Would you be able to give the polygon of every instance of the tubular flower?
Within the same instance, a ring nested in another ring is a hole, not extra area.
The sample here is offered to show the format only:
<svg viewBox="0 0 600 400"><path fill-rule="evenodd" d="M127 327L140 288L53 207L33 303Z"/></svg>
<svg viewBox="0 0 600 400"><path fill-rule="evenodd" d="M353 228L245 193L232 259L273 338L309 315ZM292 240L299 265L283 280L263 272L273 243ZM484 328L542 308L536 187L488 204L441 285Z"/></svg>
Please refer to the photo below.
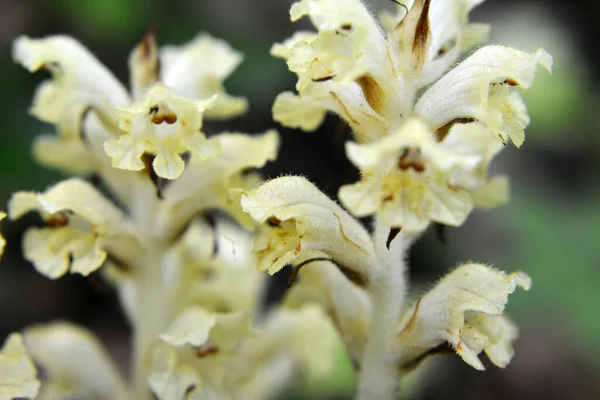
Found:
<svg viewBox="0 0 600 400"><path fill-rule="evenodd" d="M258 267L262 270L267 270L272 274L280 270L288 264L295 263L297 268L313 259L326 259L334 263L343 272L361 286L366 286L372 273L368 266L373 265L374 252L369 235L362 226L335 203L304 178L291 176L274 179L250 191L240 192L242 209L261 225L254 242L254 251L258 257Z"/></svg>
<svg viewBox="0 0 600 400"><path fill-rule="evenodd" d="M17 333L13 333L7 339L3 347L0 351L0 400L11 400L17 398L35 398L38 394L40 386L40 382L36 379L37 371L23 343L23 339L21 335Z"/></svg>
<svg viewBox="0 0 600 400"><path fill-rule="evenodd" d="M272 48L272 55L286 59L290 70L298 75L297 94L286 92L279 95L273 106L274 119L287 126L313 131L321 124L327 111L335 112L351 127L358 145L351 143L346 147L348 156L361 170L363 181L341 190L340 199L358 217L381 212L389 225L417 231L424 229L431 220L450 225L460 225L474 205L488 207L500 204L508 197L506 179L487 179L487 167L492 158L509 139L519 148L524 140L524 130L529 122L525 105L513 86L530 87L538 64L551 70L552 58L541 49L531 54L503 46L487 46L479 49L448 71L464 51L485 40L488 29L484 25L468 23L468 12L482 1L444 0L415 0L410 8L399 6L397 14L385 14L383 30L374 20L360 0L301 0L292 6L290 14L293 21L307 15L317 29L316 33L300 32ZM391 165L392 154L375 162L366 149L384 148L395 137L410 137L412 129L425 129L435 134L429 149L440 148L436 157L406 153L408 146L397 148L395 158L400 165L403 158L418 158L425 175L414 169L400 178ZM469 157L481 160L460 166L458 174L431 174L445 161L437 157L464 158L464 147L469 147ZM449 210L432 205L435 201L424 194L432 184L448 195ZM470 125L468 135L455 133L451 140L445 138L456 125ZM462 183L457 176L476 178ZM413 123L418 118L425 128ZM374 184L378 181L388 181L386 185Z"/></svg>
<svg viewBox="0 0 600 400"><path fill-rule="evenodd" d="M448 225L457 226L462 224L473 207L472 194L465 188L461 187L462 182L456 179L461 170L471 171L481 162L481 158L475 155L462 155L453 151L442 143L437 143L434 134L419 120L415 119L406 122L398 131L374 143L361 145L353 142L347 142L347 153L349 158L362 172L362 181L352 185L343 186L339 193L340 200L357 216L371 215L379 211L390 225L400 227L410 232L423 230L431 220Z"/></svg>
<svg viewBox="0 0 600 400"><path fill-rule="evenodd" d="M13 58L32 72L44 68L52 73L53 79L42 83L35 94L31 113L41 120L57 126L58 136L44 135L36 140L33 152L42 164L79 174L88 174L106 168L107 161L104 147L114 167L130 170L142 170L150 160L156 175L166 179L174 179L182 173L186 158L191 157L192 163L216 156L218 152L217 142L207 139L201 131L203 112L210 107L205 116L209 118L229 118L243 113L247 107L246 99L229 96L223 88L223 81L241 61L241 56L224 42L204 34L182 47L171 46L158 50L153 32L149 31L129 57L132 91L131 96L121 84L86 48L70 37L54 36L42 39L18 38L14 44Z"/></svg>
<svg viewBox="0 0 600 400"><path fill-rule="evenodd" d="M479 370L486 369L476 355L484 351L496 366L505 367L510 361L513 355L512 344L518 334L516 326L501 314L504 309L508 296L519 286L526 290L530 289L531 281L526 274L519 272L507 275L501 271L479 264L467 264L457 268L441 280L434 288L419 299L406 315L399 327L397 338L398 353L402 355L398 361L399 368L409 368L429 354L440 351L440 346L447 342L457 352L466 363Z"/></svg>
<svg viewBox="0 0 600 400"><path fill-rule="evenodd" d="M14 194L9 203L9 212L11 219L16 219L30 211L39 211L48 227L42 228L30 228L24 235L23 248L25 257L32 262L39 272L53 279L60 277L68 271L87 275L99 268L107 258L108 254L117 259L126 260L139 249L139 242L131 224L124 214L86 182L73 177L50 188L44 193L21 192Z"/></svg>

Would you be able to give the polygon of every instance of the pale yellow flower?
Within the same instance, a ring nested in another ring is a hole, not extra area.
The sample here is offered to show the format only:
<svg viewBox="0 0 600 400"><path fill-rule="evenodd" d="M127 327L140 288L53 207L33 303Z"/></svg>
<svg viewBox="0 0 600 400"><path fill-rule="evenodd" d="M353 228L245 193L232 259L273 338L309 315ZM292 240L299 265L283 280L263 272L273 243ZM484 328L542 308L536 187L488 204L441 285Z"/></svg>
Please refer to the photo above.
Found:
<svg viewBox="0 0 600 400"><path fill-rule="evenodd" d="M374 264L374 251L369 235L359 223L306 179L299 177L291 176L274 179L250 191L240 192L242 209L261 225L254 242L254 251L258 256L258 269L267 270L272 274L291 263L300 264L316 258L330 259L340 270L365 287L373 271L368 269Z"/></svg>
<svg viewBox="0 0 600 400"><path fill-rule="evenodd" d="M518 335L518 329L502 314L509 295L519 286L528 291L532 280L522 272L506 275L505 273L481 264L466 264L457 268L442 279L436 286L417 301L405 316L399 327L397 342L400 368L409 368L429 353L437 351L440 345L447 343L462 357L464 361L476 369L483 371L484 367L477 355L484 350L493 363L500 367L505 367L513 356L512 343Z"/></svg>
<svg viewBox="0 0 600 400"><path fill-rule="evenodd" d="M115 364L96 337L85 329L69 323L60 322L33 326L25 330L24 335L26 346L33 360L44 371L39 399L58 399L83 398L125 400L131 398L126 385Z"/></svg>
<svg viewBox="0 0 600 400"><path fill-rule="evenodd" d="M23 343L23 339L21 335L17 333L12 333L6 340L0 352L0 400L11 400L17 398L35 398L38 394L40 383L36 378L37 372L35 367Z"/></svg>
<svg viewBox="0 0 600 400"><path fill-rule="evenodd" d="M357 216L365 216L380 212L385 220L391 225L413 232L422 231L431 220L448 225L457 226L462 224L472 209L473 205L472 195L454 180L457 171L464 170L470 171L480 163L480 157L473 155L461 155L436 142L435 135L419 120L414 119L404 123L398 131L374 143L361 145L351 142L347 143L347 156L361 171L363 179L359 183L344 186L340 189L339 196L344 205Z"/></svg>
<svg viewBox="0 0 600 400"><path fill-rule="evenodd" d="M191 156L192 162L215 156L218 150L214 141L206 140L200 129L204 110L210 104L211 108L206 114L206 118L230 118L246 111L247 100L227 95L222 83L241 61L241 54L233 50L224 42L203 34L184 46L168 46L163 49L157 49L153 32L148 32L129 58L132 92L130 96L118 80L84 47L75 40L66 36L52 36L42 39L18 38L13 46L13 58L32 72L45 68L52 73L54 79L42 82L35 94L31 111L34 116L57 126L59 136L44 135L37 139L33 149L36 157L42 164L79 174L88 174L103 168L107 161L103 148L104 143L115 167L131 170L141 170L145 165L140 156L148 154L157 175L172 180L182 173L184 162L181 158ZM220 98L210 100L216 93Z"/></svg>
<svg viewBox="0 0 600 400"><path fill-rule="evenodd" d="M43 193L21 192L14 194L9 203L9 214L11 219L16 219L30 211L39 211L48 226L44 228L30 228L25 234L23 244L24 257L31 261L40 273L54 279L63 275L69 270L73 273L87 275L99 268L110 254L117 259L126 261L139 250L139 242L132 225L124 213L106 199L90 184L77 178L73 178L57 184Z"/></svg>

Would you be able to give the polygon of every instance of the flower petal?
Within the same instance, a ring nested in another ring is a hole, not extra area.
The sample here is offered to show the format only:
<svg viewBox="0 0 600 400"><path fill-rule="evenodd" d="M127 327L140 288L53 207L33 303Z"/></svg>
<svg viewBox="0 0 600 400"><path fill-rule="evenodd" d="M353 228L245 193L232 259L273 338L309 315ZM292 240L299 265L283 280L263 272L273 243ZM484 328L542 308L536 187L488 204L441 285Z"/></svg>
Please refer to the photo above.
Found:
<svg viewBox="0 0 600 400"><path fill-rule="evenodd" d="M21 335L17 333L12 333L6 340L3 347L0 351L0 400L10 400L18 398L35 398L38 394L40 383L36 378L37 373L36 369L23 344L23 340Z"/></svg>
<svg viewBox="0 0 600 400"><path fill-rule="evenodd" d="M523 273L519 272L507 275L503 272L480 264L467 264L459 267L447 275L431 290L418 301L405 316L399 328L398 338L399 354L401 354L400 366L409 367L445 342L449 343L464 360L476 369L483 370L483 365L476 355L484 349L491 348L490 352L501 366L508 359L506 348L494 350L494 345L504 346L516 338L514 330L509 329L503 321L496 319L503 311L509 295L519 286L528 290L531 284L531 279Z"/></svg>
<svg viewBox="0 0 600 400"><path fill-rule="evenodd" d="M54 323L34 326L26 329L24 334L25 342L33 360L42 368L45 373L41 394L45 398L100 398L124 400L129 398L125 384L114 363L110 358L101 344L89 331L69 323Z"/></svg>
<svg viewBox="0 0 600 400"><path fill-rule="evenodd" d="M284 92L278 95L273 106L273 119L278 122L287 127L295 128L299 128L305 131L314 131L321 125L325 118L326 113L326 109L319 105L314 101L304 99L289 92Z"/></svg>
<svg viewBox="0 0 600 400"><path fill-rule="evenodd" d="M214 38L207 34L201 34L193 40L182 46L165 46L160 49L161 69L161 79L164 84L172 88L180 95L196 99L204 99L218 93L216 101L205 113L205 118L222 119L228 119L244 113L248 107L248 101L242 97L233 97L226 93L223 82L237 67L242 61L242 54L232 49L225 41Z"/></svg>

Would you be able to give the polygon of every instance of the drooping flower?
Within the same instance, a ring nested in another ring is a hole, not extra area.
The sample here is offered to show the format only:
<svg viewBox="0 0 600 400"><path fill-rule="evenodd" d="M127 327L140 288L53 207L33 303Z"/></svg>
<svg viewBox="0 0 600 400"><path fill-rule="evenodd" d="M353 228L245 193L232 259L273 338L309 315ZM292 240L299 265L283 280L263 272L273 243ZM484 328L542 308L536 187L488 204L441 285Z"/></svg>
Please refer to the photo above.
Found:
<svg viewBox="0 0 600 400"><path fill-rule="evenodd" d="M366 286L373 271L369 269L375 262L372 243L366 230L353 218L306 179L299 177L291 176L274 179L250 191L240 192L242 208L256 221L261 224L254 242L254 251L258 256L258 267L262 270L267 270L272 274L293 263L300 265L314 259L326 259L332 262L344 273L361 286Z"/></svg>
<svg viewBox="0 0 600 400"><path fill-rule="evenodd" d="M241 54L233 50L224 42L203 34L182 47L171 46L158 50L153 32L149 31L128 59L131 72L131 95L91 53L74 39L66 36L52 36L42 39L19 38L14 43L13 58L32 72L45 68L52 73L53 79L43 82L36 91L31 112L39 119L57 126L58 136L44 135L38 138L34 145L34 154L42 164L77 174L89 174L106 168L107 160L104 148L117 168L141 171L149 160L158 176L172 180L181 174L185 160L189 156L193 162L216 156L218 149L216 141L207 140L201 131L203 112L210 105L206 118L229 118L245 112L247 105L246 99L229 96L223 87L223 82L241 60Z"/></svg>
<svg viewBox="0 0 600 400"><path fill-rule="evenodd" d="M128 260L139 251L140 242L130 221L122 212L88 183L75 177L57 184L43 193L19 192L12 196L9 205L9 214L12 219L16 219L30 211L39 211L47 226L43 228L31 228L24 234L23 249L25 257L34 264L38 272L53 279L60 277L69 270L73 273L87 275L99 268L107 258L110 252L111 257L124 261Z"/></svg>
<svg viewBox="0 0 600 400"><path fill-rule="evenodd" d="M11 400L17 398L35 398L38 394L40 386L40 382L36 379L37 371L23 343L23 339L21 335L17 333L13 333L7 339L0 351L0 400Z"/></svg>
<svg viewBox="0 0 600 400"><path fill-rule="evenodd" d="M398 362L400 368L409 368L426 356L439 350L438 346L448 343L461 357L464 361L476 369L483 371L484 367L477 355L483 350L496 366L505 367L513 357L512 343L518 335L518 328L502 314L509 295L519 286L526 290L530 288L531 280L526 274L519 272L507 275L503 272L480 264L467 264L459 267L447 275L431 290L418 300L408 312L399 326L397 340L398 352L401 356Z"/></svg>

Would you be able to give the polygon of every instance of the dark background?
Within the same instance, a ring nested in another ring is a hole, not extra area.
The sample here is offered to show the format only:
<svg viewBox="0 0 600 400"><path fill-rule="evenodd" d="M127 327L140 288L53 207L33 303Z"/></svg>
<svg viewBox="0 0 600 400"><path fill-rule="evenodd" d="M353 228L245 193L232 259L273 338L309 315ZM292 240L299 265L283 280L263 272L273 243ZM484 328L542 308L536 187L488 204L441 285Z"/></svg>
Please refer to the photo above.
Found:
<svg viewBox="0 0 600 400"><path fill-rule="evenodd" d="M491 212L476 211L460 229L447 229L445 244L431 231L411 250L411 287L419 292L459 262L471 260L489 263L508 271L523 270L534 278L530 293L518 292L512 296L507 310L523 329L516 345L516 357L505 371L490 365L485 374L473 370L456 357L440 357L430 361L402 384L408 398L529 399L600 398L600 158L598 74L600 61L598 48L600 4L594 1L521 1L489 0L474 11L471 20L492 23L492 41L531 51L542 46L554 56L555 68L551 76L540 70L533 88L525 93L532 120L522 149L508 148L494 164L494 170L511 176L512 202ZM226 83L230 93L250 98L250 114L226 123L205 125L208 133L231 129L257 133L276 126L282 134L283 142L278 161L267 168L266 174L273 177L281 173L305 174L332 196L341 184L356 181L356 172L346 160L342 147L349 134L339 129L339 120L332 115L318 132L310 134L284 129L271 120L270 108L277 93L294 88L295 79L283 62L268 55L272 42L283 40L302 25L288 22L289 0L176 0L0 1L0 204L5 204L12 192L20 190L42 190L62 176L36 165L29 152L33 136L54 130L27 115L33 91L43 74L33 76L10 61L10 42L21 33L35 37L56 33L72 34L94 52L125 83L127 78L127 56L149 24L156 25L160 44L181 44L203 31L225 39L245 54L245 61ZM36 218L28 217L16 222L4 221L1 229L8 243L0 268L0 343L10 331L18 330L29 324L56 319L70 319L97 331L125 370L128 362L128 330L113 292L93 279L70 275L53 282L37 274L20 256L20 235ZM348 366L343 360L331 380L297 390L297 398L347 398L353 389ZM388 0L370 0L373 10L391 6Z"/></svg>

